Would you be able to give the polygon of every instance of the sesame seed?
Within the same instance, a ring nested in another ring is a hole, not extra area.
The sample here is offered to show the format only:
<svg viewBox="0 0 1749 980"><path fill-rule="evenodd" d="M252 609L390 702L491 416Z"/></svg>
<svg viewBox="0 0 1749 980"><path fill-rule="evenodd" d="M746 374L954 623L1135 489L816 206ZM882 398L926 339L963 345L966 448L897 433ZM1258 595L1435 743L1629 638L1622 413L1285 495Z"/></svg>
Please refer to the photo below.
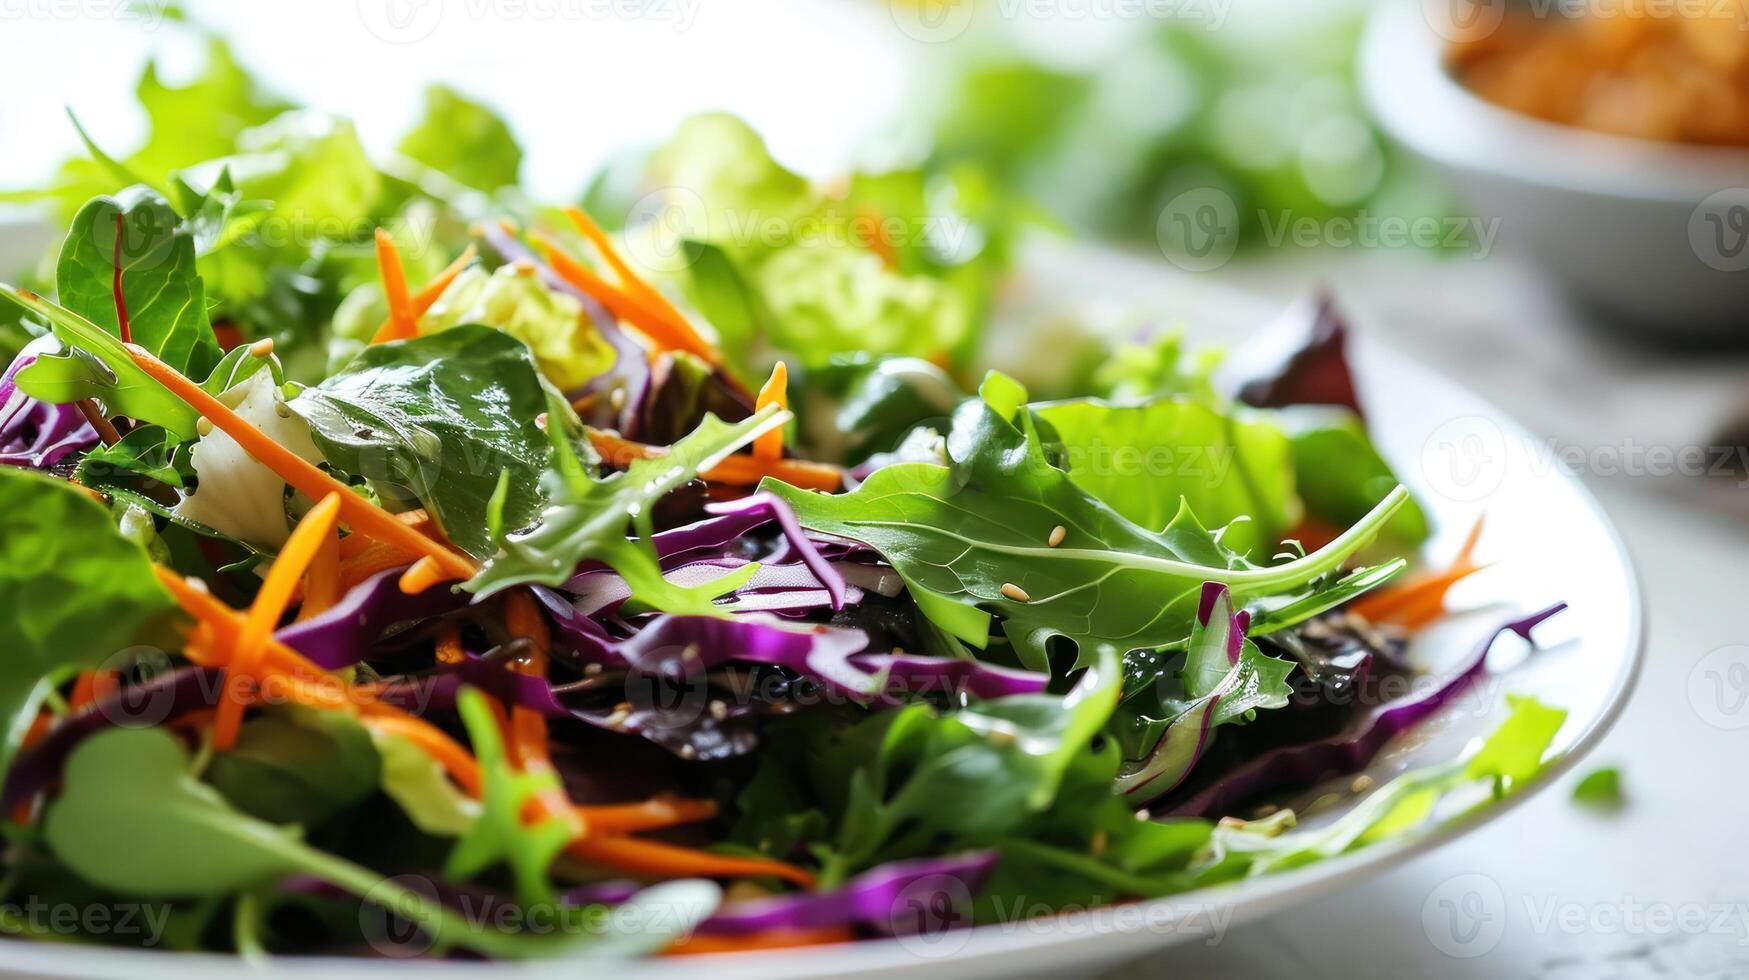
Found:
<svg viewBox="0 0 1749 980"><path fill-rule="evenodd" d="M257 341L251 344L248 349L250 355L257 358L264 358L273 353L275 343L272 337L268 337Z"/></svg>
<svg viewBox="0 0 1749 980"><path fill-rule="evenodd" d="M1066 536L1066 528L1061 525L1057 525L1050 533L1048 540L1048 545L1054 548L1061 544Z"/></svg>
<svg viewBox="0 0 1749 980"><path fill-rule="evenodd" d="M1148 809L1144 808L1135 812L1135 816L1137 820L1145 822L1151 819L1151 813Z"/></svg>
<svg viewBox="0 0 1749 980"><path fill-rule="evenodd" d="M585 676L593 677L603 673L604 667L601 663L590 663L584 667L583 672Z"/></svg>
<svg viewBox="0 0 1749 980"><path fill-rule="evenodd" d="M613 388L609 395L609 405L616 411L624 410L627 398L626 391L622 388Z"/></svg>
<svg viewBox="0 0 1749 980"><path fill-rule="evenodd" d="M679 755L684 759L690 760L696 758L696 750L694 746L690 744L682 744L679 749Z"/></svg>
<svg viewBox="0 0 1749 980"><path fill-rule="evenodd" d="M1000 590L1003 595L1012 600L1023 603L1030 602L1030 596L1022 589L1018 586L1012 583L1004 583Z"/></svg>
<svg viewBox="0 0 1749 980"><path fill-rule="evenodd" d="M203 437L210 435L214 429L214 425L210 419L203 416L197 420L197 434Z"/></svg>
<svg viewBox="0 0 1749 980"><path fill-rule="evenodd" d="M1351 791L1355 793L1363 793L1370 789L1374 783L1373 779L1368 775L1362 774L1355 777L1350 786Z"/></svg>
<svg viewBox="0 0 1749 980"><path fill-rule="evenodd" d="M512 264L513 270L517 275L526 276L532 276L536 274L537 270L535 265L530 259L516 259Z"/></svg>
<svg viewBox="0 0 1749 980"><path fill-rule="evenodd" d="M728 713L727 705L721 701L711 701L709 704L709 712L713 719L720 721L726 720Z"/></svg>
<svg viewBox="0 0 1749 980"><path fill-rule="evenodd" d="M684 661L696 661L699 657L699 649L697 644L688 644L682 651L681 656Z"/></svg>
<svg viewBox="0 0 1749 980"><path fill-rule="evenodd" d="M1108 842L1108 837L1106 831L1102 829L1095 832L1090 843L1090 852L1093 857L1099 857L1103 855L1106 850Z"/></svg>

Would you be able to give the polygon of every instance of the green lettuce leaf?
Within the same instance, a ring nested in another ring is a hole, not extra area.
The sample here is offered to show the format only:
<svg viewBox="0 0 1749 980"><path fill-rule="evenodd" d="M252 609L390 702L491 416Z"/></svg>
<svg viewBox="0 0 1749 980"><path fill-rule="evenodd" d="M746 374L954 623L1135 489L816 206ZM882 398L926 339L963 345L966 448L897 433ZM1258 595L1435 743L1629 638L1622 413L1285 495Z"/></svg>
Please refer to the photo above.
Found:
<svg viewBox="0 0 1749 980"><path fill-rule="evenodd" d="M1117 405L1094 400L1077 400L1034 407L1062 443L1069 479L1138 526L1162 530L1176 516L1182 502L1206 527L1226 526L1220 544L1244 556L1267 557L1284 532L1298 522L1299 510L1290 442L1280 429L1258 414L1237 409L1221 410L1206 401L1172 396L1134 405ZM1347 523L1365 517L1364 509Z"/></svg>
<svg viewBox="0 0 1749 980"><path fill-rule="evenodd" d="M165 200L150 188L134 186L113 197L99 197L89 202L76 216L59 254L57 288L61 305L119 337L119 312L115 289L118 282L133 341L185 375L205 378L222 356L208 320L204 284L196 269L194 235Z"/></svg>
<svg viewBox="0 0 1749 980"><path fill-rule="evenodd" d="M118 534L107 509L68 483L28 470L0 467L0 652L0 774L4 773L17 746L54 683L81 669L94 669L138 639L144 629L161 620L174 608L171 598L158 583L144 548Z"/></svg>
<svg viewBox="0 0 1749 980"><path fill-rule="evenodd" d="M522 152L507 124L489 108L466 98L447 85L431 85L425 90L423 111L418 123L400 140L399 151L404 155L469 187L488 192L519 183Z"/></svg>
<svg viewBox="0 0 1749 980"><path fill-rule="evenodd" d="M159 425L183 441L196 437L197 412L145 372L132 359L117 338L81 316L28 291L0 283L0 294L46 321L65 349L59 354L41 357L18 374L17 385L32 397L59 405L89 398L100 399L109 413Z"/></svg>

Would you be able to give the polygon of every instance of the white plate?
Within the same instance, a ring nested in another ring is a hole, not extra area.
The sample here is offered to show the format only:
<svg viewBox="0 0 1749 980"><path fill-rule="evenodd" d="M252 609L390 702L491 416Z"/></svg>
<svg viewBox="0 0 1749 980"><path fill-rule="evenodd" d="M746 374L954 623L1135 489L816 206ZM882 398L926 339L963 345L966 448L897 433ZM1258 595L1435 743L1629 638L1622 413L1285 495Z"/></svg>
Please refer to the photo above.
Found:
<svg viewBox="0 0 1749 980"><path fill-rule="evenodd" d="M1291 872L1126 907L1128 911L988 926L951 933L938 942L891 940L809 950L614 963L615 978L744 977L772 980L808 977L864 977L903 972L907 977L1074 976L1178 942L1208 938L1210 926L1250 920L1353 882L1453 839L1509 811L1564 772L1597 743L1622 709L1638 670L1643 639L1639 595L1627 554L1593 498L1533 437L1480 398L1424 366L1370 343L1359 343L1354 355L1362 394L1379 445L1440 525L1429 554L1448 557L1478 513L1487 512L1483 556L1499 562L1454 592L1454 603L1470 610L1419 638L1412 654L1432 666L1460 656L1505 619L1564 599L1571 608L1537 629L1541 650L1490 678L1432 719L1395 740L1368 771L1380 783L1404 768L1449 760L1498 723L1504 692L1527 692L1570 712L1555 744L1562 756L1532 785L1502 803L1417 836L1398 839ZM229 957L130 952L8 942L0 950L0 971L21 977L234 978L239 964ZM1052 261L1053 275L1090 274L1111 286L1107 296L1162 288L1158 267L1084 252L1075 262ZM275 960L276 970L288 975L385 977L410 968L386 960ZM421 963L421 975L577 975L576 963L493 964ZM1508 636L1495 651L1498 656L1524 646ZM1319 814L1329 820L1349 804Z"/></svg>

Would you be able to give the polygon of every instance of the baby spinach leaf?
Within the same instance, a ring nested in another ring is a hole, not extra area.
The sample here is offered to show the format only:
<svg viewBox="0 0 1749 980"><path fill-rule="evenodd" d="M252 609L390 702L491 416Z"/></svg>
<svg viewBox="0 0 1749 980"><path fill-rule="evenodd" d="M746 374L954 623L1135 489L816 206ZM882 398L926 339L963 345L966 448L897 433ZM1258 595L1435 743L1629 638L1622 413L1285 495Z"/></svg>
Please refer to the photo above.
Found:
<svg viewBox="0 0 1749 980"><path fill-rule="evenodd" d="M0 774L4 773L14 751L54 681L80 668L93 668L137 639L137 634L174 607L169 596L158 583L144 549L119 535L106 508L63 481L31 471L0 467Z"/></svg>
<svg viewBox="0 0 1749 980"><path fill-rule="evenodd" d="M364 800L378 788L382 766L369 733L347 714L288 705L247 721L242 727L235 747L214 757L205 772L206 781L221 792L230 803L251 816L277 824L295 824L306 828L319 825Z"/></svg>
<svg viewBox="0 0 1749 980"><path fill-rule="evenodd" d="M422 502L454 545L480 559L491 555L492 543L486 529L487 505L501 478L507 481L504 518L513 529L532 523L542 508L539 477L549 457L548 440L536 420L548 407L546 391L525 344L491 327L467 325L419 338L370 346L338 373L290 401L289 407L309 422L317 446L332 466Z"/></svg>
<svg viewBox="0 0 1749 980"><path fill-rule="evenodd" d="M116 195L94 198L76 215L60 253L57 270L57 288L61 304L119 338L124 310L132 341L149 350L170 366L195 377L204 377L222 355L208 320L204 285L197 271L193 235L163 197L149 187L135 186Z"/></svg>
<svg viewBox="0 0 1749 980"><path fill-rule="evenodd" d="M1349 410L1304 406L1276 412L1292 443L1292 467L1308 514L1331 526L1344 526L1361 518L1400 482L1371 441L1360 418ZM1429 520L1416 502L1410 499L1380 531L1398 547L1418 545L1429 535Z"/></svg>
<svg viewBox="0 0 1749 980"><path fill-rule="evenodd" d="M1408 498L1400 487L1360 521L1318 552L1285 564L1257 567L1228 550L1184 506L1162 532L1143 529L1085 491L1047 459L1029 412L1019 410L1012 421L990 403L993 390L1003 405L1016 404L1013 383L1005 380L959 410L949 444L952 467L903 463L878 470L853 493L830 496L808 493L768 479L763 487L788 501L804 528L854 539L878 551L896 568L912 592L997 613L1023 664L1034 670L1049 670L1048 643L1064 636L1081 651L1076 666L1086 666L1102 646L1118 651L1174 644L1187 638L1202 584L1211 581L1226 585L1237 603L1296 591L1343 565ZM1066 530L1058 547L1049 543L1056 526Z"/></svg>
<svg viewBox="0 0 1749 980"><path fill-rule="evenodd" d="M719 612L710 600L735 588L756 569L754 565L698 587L684 588L664 580L652 551L637 539L627 537L628 526L647 538L652 504L737 449L786 422L789 414L773 406L733 425L709 414L694 432L670 446L661 457L631 461L624 472L599 480L586 472L556 425L552 425L554 467L542 478L548 504L534 528L500 535L497 550L465 587L485 596L515 585L533 583L558 586L571 577L580 562L590 558L612 565L627 581L639 601L668 612L703 614Z"/></svg>
<svg viewBox="0 0 1749 980"><path fill-rule="evenodd" d="M66 349L59 354L41 356L17 375L18 386L34 398L60 405L87 398L101 399L110 413L160 425L183 440L196 438L197 412L145 372L130 357L117 338L84 317L28 291L0 283L0 294L44 320Z"/></svg>

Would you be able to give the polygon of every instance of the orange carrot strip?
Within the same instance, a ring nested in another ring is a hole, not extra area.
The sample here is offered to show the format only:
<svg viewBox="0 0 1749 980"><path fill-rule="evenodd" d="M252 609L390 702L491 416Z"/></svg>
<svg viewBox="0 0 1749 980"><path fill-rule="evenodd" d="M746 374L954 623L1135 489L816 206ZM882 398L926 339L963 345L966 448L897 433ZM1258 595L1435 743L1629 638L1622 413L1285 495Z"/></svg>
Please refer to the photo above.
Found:
<svg viewBox="0 0 1749 980"><path fill-rule="evenodd" d="M434 530L434 525L427 511L423 507L393 514L397 520L435 540L437 536ZM362 535L351 535L342 539L340 554L343 562L350 560L367 551L379 543L372 539ZM418 556L409 555L405 560L409 562Z"/></svg>
<svg viewBox="0 0 1749 980"><path fill-rule="evenodd" d="M690 934L664 950L662 955L681 956L774 950L824 945L853 941L853 936L847 926L817 928L773 929L745 935Z"/></svg>
<svg viewBox="0 0 1749 980"><path fill-rule="evenodd" d="M830 465L795 459L783 459L773 462L763 462L744 455L729 456L701 475L706 481L735 486L754 486L767 475L803 489L836 490L842 485L842 471ZM588 435L598 454L611 465L622 468L632 460L660 458L666 454L665 448L638 443L606 431L589 428Z"/></svg>
<svg viewBox="0 0 1749 980"><path fill-rule="evenodd" d="M243 619L242 614L219 601L203 588L199 588L169 569L154 564L154 570L159 580L197 624L196 632L190 636L190 647L185 651L191 660L204 667L224 667L229 660L229 655L204 656L196 642L198 632L205 631L204 642L225 650L232 650ZM265 665L274 670L312 678L326 677L327 672L270 636L266 648Z"/></svg>
<svg viewBox="0 0 1749 980"><path fill-rule="evenodd" d="M778 861L722 855L638 838L611 836L584 836L572 842L566 849L567 854L577 859L627 873L657 877L778 877L810 890L815 884L815 876L800 867Z"/></svg>
<svg viewBox="0 0 1749 980"><path fill-rule="evenodd" d="M406 738L441 764L449 775L463 791L477 799L483 791L483 777L477 760L460 744L440 729L411 715L389 709L387 705L375 705L365 713L362 719L364 724L381 732Z"/></svg>
<svg viewBox="0 0 1749 980"><path fill-rule="evenodd" d="M430 556L420 558L404 572L399 581L399 586L402 592L409 595L415 595L423 592L448 578L441 566Z"/></svg>
<svg viewBox="0 0 1749 980"><path fill-rule="evenodd" d="M473 260L478 252L471 243L458 258L412 295L410 305L415 323L430 309L459 275ZM371 339L371 344L396 339L393 314L378 329Z"/></svg>
<svg viewBox="0 0 1749 980"><path fill-rule="evenodd" d="M652 302L674 317L683 319L661 293L633 272L613 247L609 238L590 216L579 208L567 207L564 212L581 234L590 241L619 278L621 287Z"/></svg>
<svg viewBox="0 0 1749 980"><path fill-rule="evenodd" d="M701 338L684 319L676 321L643 297L625 291L606 282L564 251L560 245L548 237L536 232L529 237L543 252L556 274L603 305L617 319L630 323L662 349L687 351L714 365L721 362L721 354Z"/></svg>
<svg viewBox="0 0 1749 980"><path fill-rule="evenodd" d="M476 572L472 560L422 534L355 493L327 473L275 443L213 396L142 348L128 344L127 349L133 360L147 373L228 434L253 457L309 498L319 499L334 491L340 493L340 517L355 531L404 549L411 554L432 556L450 577L457 579L469 578Z"/></svg>
<svg viewBox="0 0 1749 980"><path fill-rule="evenodd" d="M582 806L576 808L592 833L609 834L625 834L700 822L714 818L718 813L718 806L712 801L660 796L635 803Z"/></svg>
<svg viewBox="0 0 1749 980"><path fill-rule="evenodd" d="M339 552L340 538L337 532L324 538L311 563L303 590L303 600L296 618L299 622L330 609L342 596Z"/></svg>
<svg viewBox="0 0 1749 980"><path fill-rule="evenodd" d="M418 336L417 319L413 312L403 264L396 245L388 231L379 227L375 233L375 248L386 301L390 310L389 322L387 331L380 330L371 340L372 344L383 341L408 339Z"/></svg>
<svg viewBox="0 0 1749 980"><path fill-rule="evenodd" d="M543 678L547 673L551 640L550 631L534 601L526 590L516 590L505 597L505 625L511 635L528 639L533 650L526 658L512 666L519 672ZM546 718L540 713L521 706L511 706L509 718L510 737L524 772L557 774L551 759ZM588 830L579 812L565 795L562 785L554 778L554 785L545 788L535 797L547 813L568 822L574 837Z"/></svg>
<svg viewBox="0 0 1749 980"><path fill-rule="evenodd" d="M786 363L779 359L773 367L770 377L760 390L756 399L755 410L760 411L773 404L784 410L788 409L787 383L788 379ZM753 459L767 463L779 461L783 456L783 428L779 427L757 437L751 449Z"/></svg>
<svg viewBox="0 0 1749 980"><path fill-rule="evenodd" d="M1463 579L1488 566L1475 562L1473 557L1483 526L1482 518L1478 518L1451 566L1443 571L1423 574L1399 586L1361 597L1347 608L1372 622L1394 623L1412 628L1423 626L1439 617L1444 612L1444 600L1451 587Z"/></svg>
<svg viewBox="0 0 1749 980"><path fill-rule="evenodd" d="M453 621L445 621L440 627L436 643L435 660L441 664L458 664L464 661L465 657L461 644L460 627Z"/></svg>
<svg viewBox="0 0 1749 980"><path fill-rule="evenodd" d="M297 584L323 546L323 540L335 534L339 514L341 490L324 496L297 525L269 569L234 641L234 650L215 722L213 743L215 750L224 751L233 747L237 738L247 695L246 688L254 680L258 662L262 659L266 642L282 617Z"/></svg>
<svg viewBox="0 0 1749 980"><path fill-rule="evenodd" d="M76 678L74 686L66 701L69 711L75 711L97 700L94 688L97 671L80 671Z"/></svg>
<svg viewBox="0 0 1749 980"><path fill-rule="evenodd" d="M869 205L862 205L852 223L852 228L860 242L881 259L883 265L890 270L896 270L899 265L899 257L893 242L889 240L885 232L885 218L880 211Z"/></svg>

